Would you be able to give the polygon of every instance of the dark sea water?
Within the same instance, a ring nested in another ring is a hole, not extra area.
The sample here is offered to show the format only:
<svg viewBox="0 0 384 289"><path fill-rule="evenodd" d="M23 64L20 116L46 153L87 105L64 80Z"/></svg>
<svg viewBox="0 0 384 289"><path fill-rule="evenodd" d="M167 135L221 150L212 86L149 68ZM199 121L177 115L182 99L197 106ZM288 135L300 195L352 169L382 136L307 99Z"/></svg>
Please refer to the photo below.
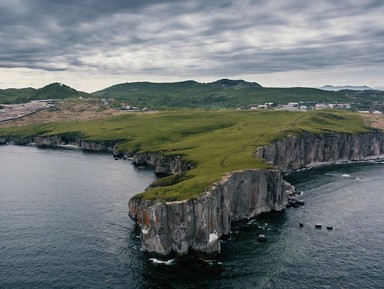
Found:
<svg viewBox="0 0 384 289"><path fill-rule="evenodd" d="M135 168L127 161L115 161L110 155L85 153L78 151L54 150L43 150L31 147L0 146L0 288L202 288L384 288L384 164L374 163L339 165L309 170L287 176L288 180L302 190L306 206L288 209L284 212L265 215L253 221L235 223L230 240L222 242L222 254L216 262L206 263L190 259L172 260L157 260L140 251L140 242L134 229L134 224L127 215L127 201L134 194L142 191L154 178L153 172L142 168ZM260 233L265 234L269 240L264 243L257 242L256 238ZM322 229L314 229L315 223L322 223ZM334 230L327 230L325 226L332 226ZM300 222L304 224L303 228L298 227Z"/></svg>

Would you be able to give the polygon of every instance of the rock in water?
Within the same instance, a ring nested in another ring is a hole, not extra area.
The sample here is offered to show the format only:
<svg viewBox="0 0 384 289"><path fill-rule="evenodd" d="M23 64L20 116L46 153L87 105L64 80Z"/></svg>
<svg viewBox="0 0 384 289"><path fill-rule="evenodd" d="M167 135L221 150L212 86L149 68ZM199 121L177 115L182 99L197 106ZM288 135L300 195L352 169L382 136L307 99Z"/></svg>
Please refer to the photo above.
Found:
<svg viewBox="0 0 384 289"><path fill-rule="evenodd" d="M265 235L261 234L257 237L257 241L262 242L266 242L267 241L267 237Z"/></svg>

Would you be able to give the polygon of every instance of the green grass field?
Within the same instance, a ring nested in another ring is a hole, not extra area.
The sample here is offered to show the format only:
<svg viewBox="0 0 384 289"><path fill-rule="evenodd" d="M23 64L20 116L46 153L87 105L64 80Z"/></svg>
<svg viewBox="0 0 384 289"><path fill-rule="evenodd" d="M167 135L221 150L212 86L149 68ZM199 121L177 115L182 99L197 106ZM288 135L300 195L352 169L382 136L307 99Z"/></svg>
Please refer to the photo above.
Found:
<svg viewBox="0 0 384 289"><path fill-rule="evenodd" d="M25 137L37 135L65 135L70 138L78 135L88 140L96 141L115 140L125 140L117 146L120 151L133 152L160 152L170 155L177 155L195 164L195 168L189 171L183 176L171 176L158 181L160 186L138 196L149 199L159 199L169 201L190 199L198 197L207 188L227 173L239 170L254 168L265 168L269 165L261 159L257 159L253 155L257 147L288 136L299 135L304 132L319 133L331 131L335 132L356 133L367 132L370 128L366 127L359 115L349 112L327 112L323 111L301 112L266 111L211 111L180 110L148 114L136 113L100 120L56 123L44 125L7 128L0 129L0 135L11 135Z"/></svg>

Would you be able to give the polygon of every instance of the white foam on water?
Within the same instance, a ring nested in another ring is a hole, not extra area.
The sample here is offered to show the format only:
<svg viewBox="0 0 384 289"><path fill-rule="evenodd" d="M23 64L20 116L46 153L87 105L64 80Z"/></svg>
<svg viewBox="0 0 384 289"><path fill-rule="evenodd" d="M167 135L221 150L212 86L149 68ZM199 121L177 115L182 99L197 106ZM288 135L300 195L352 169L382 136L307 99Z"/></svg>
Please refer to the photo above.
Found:
<svg viewBox="0 0 384 289"><path fill-rule="evenodd" d="M175 259L171 259L166 261L164 261L154 258L150 258L150 262L151 260L152 262L157 264L172 265L175 263Z"/></svg>

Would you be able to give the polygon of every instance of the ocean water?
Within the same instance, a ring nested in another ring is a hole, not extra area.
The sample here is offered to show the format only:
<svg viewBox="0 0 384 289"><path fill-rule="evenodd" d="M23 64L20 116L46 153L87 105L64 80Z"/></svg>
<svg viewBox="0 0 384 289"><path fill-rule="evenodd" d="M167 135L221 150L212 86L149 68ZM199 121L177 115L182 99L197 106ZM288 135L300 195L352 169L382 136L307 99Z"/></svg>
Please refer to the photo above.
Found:
<svg viewBox="0 0 384 289"><path fill-rule="evenodd" d="M31 147L0 146L0 288L204 288L384 288L384 164L374 163L339 165L313 169L290 175L286 178L303 192L304 206L261 216L256 219L234 224L230 239L222 242L222 253L217 261L209 263L189 258L162 260L141 252L138 234L127 214L127 201L133 195L143 190L154 178L153 172L144 168L135 168L127 161L115 161L110 155L61 150L44 150ZM269 239L264 243L257 242L256 237L262 233ZM317 223L322 223L322 229L314 229ZM332 226L334 230L327 230L325 226Z"/></svg>

